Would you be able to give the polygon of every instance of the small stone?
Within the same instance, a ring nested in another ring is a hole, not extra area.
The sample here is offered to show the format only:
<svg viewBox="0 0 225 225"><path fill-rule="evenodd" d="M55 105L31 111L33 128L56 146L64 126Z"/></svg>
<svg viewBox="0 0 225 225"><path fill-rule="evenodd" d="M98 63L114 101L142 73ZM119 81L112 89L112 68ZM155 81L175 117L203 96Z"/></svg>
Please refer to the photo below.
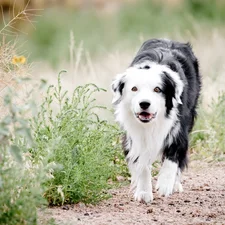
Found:
<svg viewBox="0 0 225 225"><path fill-rule="evenodd" d="M67 205L63 205L61 208L64 210L69 210L69 207Z"/></svg>
<svg viewBox="0 0 225 225"><path fill-rule="evenodd" d="M116 178L118 182L121 182L125 180L125 177L121 176L117 176Z"/></svg>
<svg viewBox="0 0 225 225"><path fill-rule="evenodd" d="M153 212L153 209L151 208L147 210L147 214L149 214Z"/></svg>
<svg viewBox="0 0 225 225"><path fill-rule="evenodd" d="M89 213L85 212L87 213L84 213L84 216L89 216Z"/></svg>
<svg viewBox="0 0 225 225"><path fill-rule="evenodd" d="M174 203L170 202L172 203L170 203L167 205L174 206Z"/></svg>
<svg viewBox="0 0 225 225"><path fill-rule="evenodd" d="M78 204L80 208L84 208L85 206L85 204L81 202L79 203Z"/></svg>

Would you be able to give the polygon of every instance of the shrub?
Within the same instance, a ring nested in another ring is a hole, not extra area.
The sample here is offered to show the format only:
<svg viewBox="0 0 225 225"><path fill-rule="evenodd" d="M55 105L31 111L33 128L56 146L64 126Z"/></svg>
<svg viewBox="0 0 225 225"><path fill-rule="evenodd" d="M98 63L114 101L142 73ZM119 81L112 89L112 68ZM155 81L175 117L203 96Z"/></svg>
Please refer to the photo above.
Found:
<svg viewBox="0 0 225 225"><path fill-rule="evenodd" d="M33 124L34 135L35 139L35 147L31 151L34 157L45 157L50 155L49 162L55 162L58 166L52 174L54 178L46 183L47 189L45 193L46 198L50 204L76 203L81 201L87 203L95 203L102 199L107 197L105 190L111 186L110 180L115 180L116 175L127 171L120 168L123 163L122 158L122 153L118 139L120 134L118 128L114 125L102 119L98 115L99 110L106 112L105 108L96 105L94 95L97 92L104 92L104 90L99 88L93 84L89 84L77 87L74 91L71 98L69 98L67 92L62 90L60 75L58 76L58 87L49 86L44 102L38 115Z"/></svg>
<svg viewBox="0 0 225 225"><path fill-rule="evenodd" d="M27 224L32 225L37 223L37 213L36 208L41 206L46 202L42 196L43 192L43 188L42 184L46 179L47 168L45 165L44 160L39 160L34 164L31 156L27 150L32 147L32 138L28 120L26 114L31 108L31 104L27 104L26 107L17 105L14 102L14 92L10 91L5 97L5 102L6 106L9 110L6 116L0 121L0 203L0 224L15 225L20 225Z"/></svg>
<svg viewBox="0 0 225 225"><path fill-rule="evenodd" d="M43 197L44 188L43 184L48 179L49 171L51 171L51 164L48 163L47 159L37 158L35 162L29 151L33 146L33 139L29 119L33 113L35 116L36 109L34 101L29 96L30 92L26 97L26 101L23 101L20 97L21 89L27 84L29 73L29 65L26 61L25 57L16 55L17 51L15 42L8 42L3 40L0 44L0 88L0 224L11 225L32 225L37 224L37 208L47 204L47 202Z"/></svg>

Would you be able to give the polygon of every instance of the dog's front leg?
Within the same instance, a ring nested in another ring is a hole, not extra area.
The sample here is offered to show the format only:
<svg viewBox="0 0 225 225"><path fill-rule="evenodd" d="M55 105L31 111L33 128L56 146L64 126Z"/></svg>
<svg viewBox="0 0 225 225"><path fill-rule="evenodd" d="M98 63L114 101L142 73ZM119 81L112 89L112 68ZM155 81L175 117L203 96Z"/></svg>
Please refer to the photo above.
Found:
<svg viewBox="0 0 225 225"><path fill-rule="evenodd" d="M131 173L131 181L132 179L131 187L134 191L134 196L135 200L140 201L147 203L151 202L153 199L152 187L151 178L151 167L147 166L140 166L138 162L135 163L131 162L133 163L129 164L129 168Z"/></svg>
<svg viewBox="0 0 225 225"><path fill-rule="evenodd" d="M162 167L159 174L158 180L156 186L156 188L161 196L166 196L166 197L172 194L174 190L176 182L177 182L177 187L181 192L182 187L180 183L180 180L175 180L177 179L178 169L178 164L168 159L165 159L163 163Z"/></svg>

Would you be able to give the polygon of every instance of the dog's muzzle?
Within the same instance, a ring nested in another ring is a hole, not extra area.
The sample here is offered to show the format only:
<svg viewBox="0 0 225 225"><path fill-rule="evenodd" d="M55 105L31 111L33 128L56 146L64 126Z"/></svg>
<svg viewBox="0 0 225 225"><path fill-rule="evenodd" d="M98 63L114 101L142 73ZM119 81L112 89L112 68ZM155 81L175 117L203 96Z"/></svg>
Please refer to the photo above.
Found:
<svg viewBox="0 0 225 225"><path fill-rule="evenodd" d="M143 111L139 113L136 113L136 116L141 122L146 123L150 122L151 120L155 118L157 113L151 113L144 111Z"/></svg>

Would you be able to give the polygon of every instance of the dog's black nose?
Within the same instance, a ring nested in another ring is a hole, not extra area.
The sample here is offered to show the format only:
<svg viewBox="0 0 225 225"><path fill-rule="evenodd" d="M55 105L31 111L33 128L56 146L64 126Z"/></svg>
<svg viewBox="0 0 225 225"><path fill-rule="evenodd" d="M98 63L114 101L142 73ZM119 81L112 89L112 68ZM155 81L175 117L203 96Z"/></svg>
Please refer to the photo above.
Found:
<svg viewBox="0 0 225 225"><path fill-rule="evenodd" d="M140 102L139 104L141 108L141 109L145 110L148 109L149 105L150 107L150 103L145 101L144 102Z"/></svg>

